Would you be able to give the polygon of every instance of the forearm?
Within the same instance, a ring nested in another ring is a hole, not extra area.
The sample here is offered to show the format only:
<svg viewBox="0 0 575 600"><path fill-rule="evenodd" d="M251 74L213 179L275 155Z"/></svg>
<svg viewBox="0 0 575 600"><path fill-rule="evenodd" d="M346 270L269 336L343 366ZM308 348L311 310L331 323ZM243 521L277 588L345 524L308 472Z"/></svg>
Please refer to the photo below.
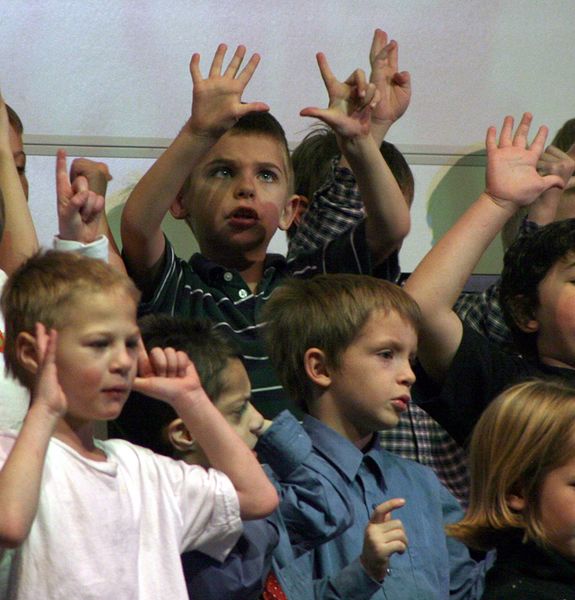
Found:
<svg viewBox="0 0 575 600"><path fill-rule="evenodd" d="M51 413L45 407L33 404L25 419L16 441L0 473L0 545L4 547L17 547L24 542L30 530L38 508L44 462L50 439L56 427L59 417Z"/></svg>
<svg viewBox="0 0 575 600"><path fill-rule="evenodd" d="M159 259L163 253L164 243L161 225L164 218L188 177L205 152L215 143L213 139L206 136L194 136L187 124L167 149L157 160L137 184L128 199L122 215L121 230L124 253L130 263L142 264L143 268L151 268Z"/></svg>
<svg viewBox="0 0 575 600"><path fill-rule="evenodd" d="M0 149L0 190L3 199L4 217L4 227L0 244L0 266L6 273L10 274L23 262L37 251L39 247L35 229L26 199L11 152L7 149Z"/></svg>
<svg viewBox="0 0 575 600"><path fill-rule="evenodd" d="M409 208L396 180L382 156L379 148L371 135L354 137L353 139L340 139L341 149L354 173L366 211L366 232L368 244L372 253L374 265L380 263L393 251L399 247L410 229L410 217Z"/></svg>
<svg viewBox="0 0 575 600"><path fill-rule="evenodd" d="M173 407L178 413L193 436L205 453L212 467L221 471L229 477L236 490L239 500L241 517L246 520L262 518L270 514L277 507L278 501L277 494L273 485L267 477L253 453L229 425L203 391L194 394L194 398L187 396L174 402Z"/></svg>
<svg viewBox="0 0 575 600"><path fill-rule="evenodd" d="M462 332L461 323L452 308L479 259L513 212L513 208L497 204L486 193L481 195L424 258L406 282L405 289L419 304L423 316L421 342L418 355L429 375L438 381L442 379L460 343Z"/></svg>

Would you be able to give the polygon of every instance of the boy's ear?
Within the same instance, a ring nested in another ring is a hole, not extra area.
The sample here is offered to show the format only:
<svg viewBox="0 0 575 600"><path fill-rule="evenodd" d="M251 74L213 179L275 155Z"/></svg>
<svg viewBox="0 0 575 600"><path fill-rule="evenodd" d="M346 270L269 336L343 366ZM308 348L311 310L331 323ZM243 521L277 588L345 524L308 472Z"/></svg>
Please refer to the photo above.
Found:
<svg viewBox="0 0 575 600"><path fill-rule="evenodd" d="M176 219L180 220L185 219L188 215L188 210L185 206L184 200L185 194L185 186L181 188L176 197L170 206L170 212L172 216Z"/></svg>
<svg viewBox="0 0 575 600"><path fill-rule="evenodd" d="M16 357L21 366L29 372L34 375L38 372L39 363L36 340L34 336L27 332L20 332L16 339Z"/></svg>
<svg viewBox="0 0 575 600"><path fill-rule="evenodd" d="M539 330L539 321L537 320L530 302L528 298L523 295L520 295L513 298L511 305L513 310L513 315L515 322L519 329L526 333L533 333Z"/></svg>
<svg viewBox="0 0 575 600"><path fill-rule="evenodd" d="M506 495L506 503L510 509L516 512L523 512L526 506L526 502L524 496L520 493L511 493Z"/></svg>
<svg viewBox="0 0 575 600"><path fill-rule="evenodd" d="M306 350L304 357L304 366L308 377L314 384L324 388L328 387L331 383L331 377L324 352L317 348L313 347Z"/></svg>
<svg viewBox="0 0 575 600"><path fill-rule="evenodd" d="M195 439L191 435L181 418L176 418L167 427L167 436L172 446L177 450L181 452L188 452L194 449L196 445Z"/></svg>
<svg viewBox="0 0 575 600"><path fill-rule="evenodd" d="M286 231L294 221L299 224L299 222L309 203L306 197L295 194L288 199L280 216L279 225L279 229ZM297 217L300 210L301 214Z"/></svg>
<svg viewBox="0 0 575 600"><path fill-rule="evenodd" d="M303 195L299 195L299 201L295 211L294 219L293 219L292 223L299 227L300 224L304 215L307 211L310 203L308 198Z"/></svg>

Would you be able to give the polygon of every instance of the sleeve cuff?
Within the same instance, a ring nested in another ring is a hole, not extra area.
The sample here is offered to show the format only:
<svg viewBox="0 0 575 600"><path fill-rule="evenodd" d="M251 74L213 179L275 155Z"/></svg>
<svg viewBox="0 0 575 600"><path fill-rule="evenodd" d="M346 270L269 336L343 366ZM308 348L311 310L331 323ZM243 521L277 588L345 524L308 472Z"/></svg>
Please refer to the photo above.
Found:
<svg viewBox="0 0 575 600"><path fill-rule="evenodd" d="M311 441L301 425L289 411L285 410L274 419L272 424L259 440L256 449L261 460L269 465L280 479L287 478L291 472L301 465L311 452Z"/></svg>
<svg viewBox="0 0 575 600"><path fill-rule="evenodd" d="M382 588L382 584L371 578L366 572L361 564L359 557L345 567L336 575L331 580L331 585L335 588L342 598L352 598L355 600L369 600L378 591Z"/></svg>
<svg viewBox="0 0 575 600"><path fill-rule="evenodd" d="M53 247L55 250L67 252L76 252L82 255L90 258L99 259L108 262L108 238L104 235L102 235L92 242L87 244L73 240L61 240L58 235L53 237Z"/></svg>

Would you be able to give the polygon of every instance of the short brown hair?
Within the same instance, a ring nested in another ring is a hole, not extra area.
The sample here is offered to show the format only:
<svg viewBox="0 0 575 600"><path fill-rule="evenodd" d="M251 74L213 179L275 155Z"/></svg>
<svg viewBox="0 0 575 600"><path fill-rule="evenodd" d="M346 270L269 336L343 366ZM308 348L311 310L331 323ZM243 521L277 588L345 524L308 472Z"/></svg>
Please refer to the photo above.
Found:
<svg viewBox="0 0 575 600"><path fill-rule="evenodd" d="M545 547L547 541L541 522L539 496L543 481L550 471L562 466L575 457L575 389L560 381L544 380L531 380L513 386L498 396L487 408L476 425L471 439L469 464L471 485L469 507L463 520L446 528L448 533L471 547L486 550L496 546L499 540L512 529L523 530L525 538ZM520 494L526 499L526 509L520 513L511 509L507 502L509 494Z"/></svg>
<svg viewBox="0 0 575 600"><path fill-rule="evenodd" d="M47 329L53 328L58 329L65 325L71 310L89 310L89 294L106 292L115 289L121 289L134 299L136 305L139 300L140 294L131 279L102 261L89 258L70 252L45 251L37 253L20 266L11 276L6 283L1 298L1 304L6 324L5 349L6 369L27 387L31 386L30 374L18 363L16 352L16 340L21 331L34 334L36 322L42 322ZM83 302L81 306L74 306L81 298Z"/></svg>
<svg viewBox="0 0 575 600"><path fill-rule="evenodd" d="M310 347L317 347L323 351L329 364L335 368L339 368L341 356L346 349L356 338L374 311L395 312L418 332L420 320L420 311L415 301L400 287L387 281L364 275L342 274L320 275L308 280L289 279L272 293L262 312L262 319L265 323L264 334L270 359L276 370L279 379L290 397L302 409L306 411L313 389L304 367L304 354Z"/></svg>

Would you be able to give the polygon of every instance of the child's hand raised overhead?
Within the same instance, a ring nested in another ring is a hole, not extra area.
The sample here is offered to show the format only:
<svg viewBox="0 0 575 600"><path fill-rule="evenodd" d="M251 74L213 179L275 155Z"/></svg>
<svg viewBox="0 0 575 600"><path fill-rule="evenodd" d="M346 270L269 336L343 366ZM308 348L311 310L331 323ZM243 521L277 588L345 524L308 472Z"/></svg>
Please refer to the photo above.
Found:
<svg viewBox="0 0 575 600"><path fill-rule="evenodd" d="M66 153L62 150L58 150L56 164L57 209L59 225L59 237L64 240L73 240L84 243L91 243L98 237L100 230L100 222L105 203L103 195L98 194L90 189L88 179L83 175L77 175L71 183L67 172Z"/></svg>
<svg viewBox="0 0 575 600"><path fill-rule="evenodd" d="M308 107L301 110L299 115L318 118L331 127L338 136L346 138L354 138L360 136L367 136L370 132L370 122L371 112L379 100L379 93L374 84L366 81L365 74L360 68L353 72L345 82L339 82L332 72L323 52L316 55L318 65L329 96L329 105L327 109L322 109L315 107Z"/></svg>
<svg viewBox="0 0 575 600"><path fill-rule="evenodd" d="M32 403L37 406L45 406L49 413L54 416L59 417L64 416L67 410L67 399L59 383L55 358L56 356L57 334L56 330L52 329L48 332L42 323L36 323L35 332L36 345L37 349L38 371L36 377L36 384L32 398Z"/></svg>
<svg viewBox="0 0 575 600"><path fill-rule="evenodd" d="M378 144L382 141L390 126L404 114L409 105L411 97L411 83L410 74L406 71L398 72L398 43L394 40L388 42L388 35L380 29L375 29L369 57L371 68L370 80L376 87L380 94L380 101L373 109L371 114L372 128L372 134L379 135Z"/></svg>
<svg viewBox="0 0 575 600"><path fill-rule="evenodd" d="M545 142L548 132L547 127L541 126L529 147L527 143L527 138L533 115L525 112L513 136L513 128L514 122L511 116L505 116L498 143L496 139L496 127L490 127L487 131L486 141L487 157L486 192L495 202L503 207L511 203L512 207L528 205L544 192L553 187L563 188L565 184L560 175L556 174L540 175L537 171L538 160L543 152Z"/></svg>
<svg viewBox="0 0 575 600"><path fill-rule="evenodd" d="M575 185L573 174L575 170L575 146L570 149L571 155L552 145L549 145L542 154L537 163L537 171L542 175L554 174L559 175L562 179L566 188Z"/></svg>
<svg viewBox="0 0 575 600"><path fill-rule="evenodd" d="M142 342L138 359L138 376L134 379L133 389L156 399L164 401L172 406L183 400L187 402L205 396L199 377L193 364L186 353L172 348L154 348L147 354Z"/></svg>
<svg viewBox="0 0 575 600"><path fill-rule="evenodd" d="M191 118L189 124L192 134L211 137L219 137L234 125L237 120L247 113L254 111L266 111L270 108L264 103L256 102L242 104L241 97L246 86L250 80L260 60L260 56L256 53L252 55L244 69L240 73L240 67L245 56L246 48L242 45L238 46L227 68L222 72L224 59L227 49L226 44L220 44L217 49L207 78L203 77L200 71L200 55L196 53L192 56L190 64L190 71L193 83L193 97Z"/></svg>

